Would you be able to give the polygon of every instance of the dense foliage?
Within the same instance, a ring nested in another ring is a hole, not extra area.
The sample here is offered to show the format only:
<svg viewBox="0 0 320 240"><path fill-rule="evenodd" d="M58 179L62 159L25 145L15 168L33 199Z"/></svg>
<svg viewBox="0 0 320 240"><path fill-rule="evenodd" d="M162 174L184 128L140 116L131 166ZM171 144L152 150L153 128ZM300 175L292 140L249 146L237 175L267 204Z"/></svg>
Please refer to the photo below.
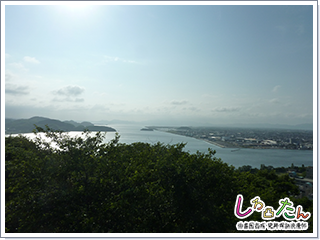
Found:
<svg viewBox="0 0 320 240"><path fill-rule="evenodd" d="M234 215L234 208L237 194L241 193L247 201L258 195L268 204L277 206L280 198L298 190L287 176L279 177L273 172L265 170L254 173L236 170L231 166L214 157L215 152L210 149L207 154L199 153L193 154L183 151L185 144L168 145L143 143L139 142L128 145L119 143L119 136L107 143L103 143L104 135L100 133L83 132L83 136L72 138L65 133L52 131L47 128L45 132L51 143L46 142L39 137L32 141L23 136L15 137L6 137L5 144L6 176L6 232L130 232L211 232L236 232L235 225L238 220ZM305 204L312 208L312 202L305 200ZM37 131L44 131L40 127Z"/></svg>

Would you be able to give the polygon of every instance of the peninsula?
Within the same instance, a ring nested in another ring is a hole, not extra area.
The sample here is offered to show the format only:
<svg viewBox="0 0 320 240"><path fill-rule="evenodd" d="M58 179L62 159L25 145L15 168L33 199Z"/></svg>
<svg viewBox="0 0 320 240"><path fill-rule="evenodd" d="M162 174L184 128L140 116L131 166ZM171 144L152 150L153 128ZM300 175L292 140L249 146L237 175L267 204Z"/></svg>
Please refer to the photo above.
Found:
<svg viewBox="0 0 320 240"><path fill-rule="evenodd" d="M284 129L273 129L243 128L221 127L155 127L148 127L156 130L184 136L196 138L218 146L222 148L233 148L232 152L241 148L270 149L282 149L313 150L313 130Z"/></svg>

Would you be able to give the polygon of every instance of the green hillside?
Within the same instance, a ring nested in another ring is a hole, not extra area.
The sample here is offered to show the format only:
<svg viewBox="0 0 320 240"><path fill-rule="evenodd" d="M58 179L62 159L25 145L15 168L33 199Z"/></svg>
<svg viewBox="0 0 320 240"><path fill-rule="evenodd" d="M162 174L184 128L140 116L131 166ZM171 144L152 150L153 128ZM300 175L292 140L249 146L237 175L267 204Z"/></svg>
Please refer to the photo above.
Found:
<svg viewBox="0 0 320 240"><path fill-rule="evenodd" d="M74 121L65 121L63 122L59 120L42 117L33 117L29 119L16 119L18 120L10 119L6 119L5 124L5 134L27 133L31 133L35 129L35 125L42 128L48 127L54 130L67 131L83 131L87 129L91 131L99 131L112 132L117 131L111 127L99 126L95 126L89 122L82 122L81 124Z"/></svg>

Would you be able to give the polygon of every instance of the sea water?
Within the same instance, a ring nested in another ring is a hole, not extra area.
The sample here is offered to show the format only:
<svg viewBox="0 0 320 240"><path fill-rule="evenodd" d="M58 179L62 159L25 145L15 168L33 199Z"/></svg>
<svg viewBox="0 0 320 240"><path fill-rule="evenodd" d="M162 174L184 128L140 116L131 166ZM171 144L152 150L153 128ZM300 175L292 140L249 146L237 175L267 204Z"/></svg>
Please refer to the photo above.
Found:
<svg viewBox="0 0 320 240"><path fill-rule="evenodd" d="M267 166L280 167L288 167L293 164L296 166L313 166L313 159L317 160L316 153L310 150L299 150L277 149L253 149L241 148L240 150L234 151L236 149L228 148L222 148L204 141L189 137L169 133L161 131L140 131L145 126L133 125L107 125L110 127L115 128L120 136L119 142L129 144L136 142L143 142L151 144L155 144L158 142L162 143L166 145L169 144L186 143L184 150L191 153L195 153L199 151L207 154L209 148L216 150L215 157L220 158L224 162L237 168L246 165L250 165L251 167L260 169L262 163ZM107 142L115 138L115 132L107 132L104 142ZM70 136L81 136L81 132L70 132ZM29 134L22 134L32 138L35 136L31 133Z"/></svg>
<svg viewBox="0 0 320 240"><path fill-rule="evenodd" d="M160 131L140 131L145 126L133 125L118 125L107 125L116 129L120 136L120 142L123 143L144 142L152 144L159 142L166 144L187 143L184 150L194 154L198 151L206 153L209 147L210 148L216 151L215 157L220 158L224 162L234 166L237 168L244 165L249 165L255 168L260 168L261 164L268 166L279 167L289 167L292 163L296 166L313 166L313 150L300 150L278 149L254 149L242 148L237 151L231 151L233 148L222 148L199 139L169 133ZM115 137L115 133L107 133L106 141L108 141Z"/></svg>

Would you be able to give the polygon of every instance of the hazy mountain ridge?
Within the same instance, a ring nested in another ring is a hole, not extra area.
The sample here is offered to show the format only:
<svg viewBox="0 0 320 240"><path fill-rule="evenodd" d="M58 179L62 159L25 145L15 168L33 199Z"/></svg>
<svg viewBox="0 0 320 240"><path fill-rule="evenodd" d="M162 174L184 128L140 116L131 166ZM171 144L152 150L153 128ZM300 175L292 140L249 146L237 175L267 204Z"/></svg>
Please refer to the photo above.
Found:
<svg viewBox="0 0 320 240"><path fill-rule="evenodd" d="M291 125L281 124L240 124L236 125L239 127L252 128L271 129L280 129L297 130L313 130L313 124L311 123L306 123L304 124Z"/></svg>
<svg viewBox="0 0 320 240"><path fill-rule="evenodd" d="M63 121L63 122L59 120L36 116L29 119L5 119L5 134L24 133L31 133L35 129L35 125L39 127L45 128L46 125L52 129L56 130L67 131L82 131L86 129L90 131L103 131L112 132L117 131L111 127L101 126L96 126L89 122L84 122L78 123L72 120L68 121Z"/></svg>

